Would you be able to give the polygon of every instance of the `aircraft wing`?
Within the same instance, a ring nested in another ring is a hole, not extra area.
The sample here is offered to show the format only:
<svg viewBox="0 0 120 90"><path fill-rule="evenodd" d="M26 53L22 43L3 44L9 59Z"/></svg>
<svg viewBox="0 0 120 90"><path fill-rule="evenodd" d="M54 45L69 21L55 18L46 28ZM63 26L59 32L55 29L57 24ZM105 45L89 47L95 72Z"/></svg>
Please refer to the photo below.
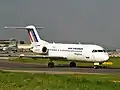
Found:
<svg viewBox="0 0 120 90"><path fill-rule="evenodd" d="M67 57L62 57L54 56L42 55L26 55L22 54L18 57L23 58L21 57L32 58L43 58L46 59L44 58L48 59L46 58L51 59L67 59Z"/></svg>

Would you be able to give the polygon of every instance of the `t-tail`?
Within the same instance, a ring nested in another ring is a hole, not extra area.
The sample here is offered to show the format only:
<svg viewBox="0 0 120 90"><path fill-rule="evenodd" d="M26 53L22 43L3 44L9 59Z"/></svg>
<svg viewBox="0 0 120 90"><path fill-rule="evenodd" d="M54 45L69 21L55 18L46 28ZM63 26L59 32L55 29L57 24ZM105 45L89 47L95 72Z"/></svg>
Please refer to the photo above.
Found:
<svg viewBox="0 0 120 90"><path fill-rule="evenodd" d="M47 44L49 43L45 41L40 38L36 29L43 29L45 27L36 27L32 25L28 25L30 26L22 27L5 27L3 28L10 29L26 29L28 31L28 35L31 43L31 45L38 44Z"/></svg>

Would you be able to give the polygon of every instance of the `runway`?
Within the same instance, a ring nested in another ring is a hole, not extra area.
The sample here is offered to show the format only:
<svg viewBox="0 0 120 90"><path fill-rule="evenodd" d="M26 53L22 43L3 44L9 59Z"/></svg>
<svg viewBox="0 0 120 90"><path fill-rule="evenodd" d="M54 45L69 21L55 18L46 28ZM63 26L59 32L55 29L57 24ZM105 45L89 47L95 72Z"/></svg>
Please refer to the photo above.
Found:
<svg viewBox="0 0 120 90"><path fill-rule="evenodd" d="M79 74L83 73L88 74L120 74L120 69L112 69L114 68L110 69L101 68L99 69L95 69L92 67L85 67L87 66L82 67L84 66L80 67L80 66L75 68L71 68L67 65L58 65L53 68L48 68L47 65L39 64L28 64L17 62L11 62L6 59L8 59L7 55L8 57L8 54L0 54L0 69L3 70L22 70L23 73L23 71L26 72L38 72L36 73L40 72L39 73L43 72L47 73L49 72L62 74L60 73L65 74L71 73L72 74L78 73L76 74L80 73ZM23 54L23 52L19 52L11 54L12 55L17 56L21 54ZM25 55L31 54L29 55L35 55L34 53L30 52L24 52ZM4 59L4 60L2 59L3 57Z"/></svg>
<svg viewBox="0 0 120 90"><path fill-rule="evenodd" d="M79 67L75 68L71 68L66 66L62 67L63 66L57 66L53 68L47 68L47 65L35 64L29 64L21 63L17 62L19 63L15 62L9 62L5 60L0 60L0 69L3 70L3 69L6 70L22 70L23 73L23 71L26 72L38 72L36 73L40 72L39 73L43 72L47 73L46 72L58 73L61 74L59 73L64 74L71 74L69 73L73 74L77 74L75 73L79 74L77 73L82 74L80 73L84 74L82 73L87 74L120 74L120 69L97 69L86 67L88 68Z"/></svg>

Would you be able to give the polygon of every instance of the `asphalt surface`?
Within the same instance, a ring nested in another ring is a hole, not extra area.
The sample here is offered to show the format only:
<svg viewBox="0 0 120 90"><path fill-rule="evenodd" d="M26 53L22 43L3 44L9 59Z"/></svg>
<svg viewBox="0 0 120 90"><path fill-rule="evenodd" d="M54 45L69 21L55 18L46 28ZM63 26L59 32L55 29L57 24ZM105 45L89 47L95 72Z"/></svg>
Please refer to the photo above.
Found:
<svg viewBox="0 0 120 90"><path fill-rule="evenodd" d="M35 64L28 64L16 62L9 62L5 60L0 60L0 69L4 70L2 69L9 70L23 70L27 71L25 70L32 71L39 71L50 72L48 71L56 72L60 72L64 73L68 72L72 72L73 74L77 72L78 74L78 72L81 73L89 73L87 74L91 73L96 74L94 73L103 74L120 74L120 69L107 69L103 68L99 69L95 69L91 67L81 67L71 68L67 66L58 66L60 65L53 67L55 68L48 68L47 65Z"/></svg>
<svg viewBox="0 0 120 90"><path fill-rule="evenodd" d="M7 60L4 59L8 59L8 54L0 54L0 69L9 70L24 70L33 71L37 71L41 72L39 71L49 72L51 71L55 73L56 72L64 73L69 72L73 73L73 74L77 72L80 73L91 73L95 74L93 73L104 74L120 74L120 68L103 68L95 69L92 67L83 66L85 67L82 66L82 67L79 66L75 68L70 68L69 65L58 65L53 68L48 68L47 65L35 64L28 64L17 62L11 62ZM30 52L26 52L23 54L28 54L26 55L30 54L34 55L35 54ZM15 55L19 55L23 53L23 52L19 52L17 53L13 54Z"/></svg>

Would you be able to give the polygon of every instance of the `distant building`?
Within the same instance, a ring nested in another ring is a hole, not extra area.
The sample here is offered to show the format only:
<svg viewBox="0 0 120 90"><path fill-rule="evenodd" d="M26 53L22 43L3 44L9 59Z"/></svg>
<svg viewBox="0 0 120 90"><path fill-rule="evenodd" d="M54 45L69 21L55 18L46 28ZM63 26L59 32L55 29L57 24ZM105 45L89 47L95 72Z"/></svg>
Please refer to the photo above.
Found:
<svg viewBox="0 0 120 90"><path fill-rule="evenodd" d="M15 45L16 42L20 44L25 44L25 41L22 40L18 41L15 39L10 39L8 40L0 40L0 44L9 44L14 43Z"/></svg>
<svg viewBox="0 0 120 90"><path fill-rule="evenodd" d="M0 40L0 44L9 44L11 42L8 40Z"/></svg>
<svg viewBox="0 0 120 90"><path fill-rule="evenodd" d="M18 49L30 49L31 48L31 44L18 44Z"/></svg>
<svg viewBox="0 0 120 90"><path fill-rule="evenodd" d="M120 52L120 49L117 49L115 50Z"/></svg>

